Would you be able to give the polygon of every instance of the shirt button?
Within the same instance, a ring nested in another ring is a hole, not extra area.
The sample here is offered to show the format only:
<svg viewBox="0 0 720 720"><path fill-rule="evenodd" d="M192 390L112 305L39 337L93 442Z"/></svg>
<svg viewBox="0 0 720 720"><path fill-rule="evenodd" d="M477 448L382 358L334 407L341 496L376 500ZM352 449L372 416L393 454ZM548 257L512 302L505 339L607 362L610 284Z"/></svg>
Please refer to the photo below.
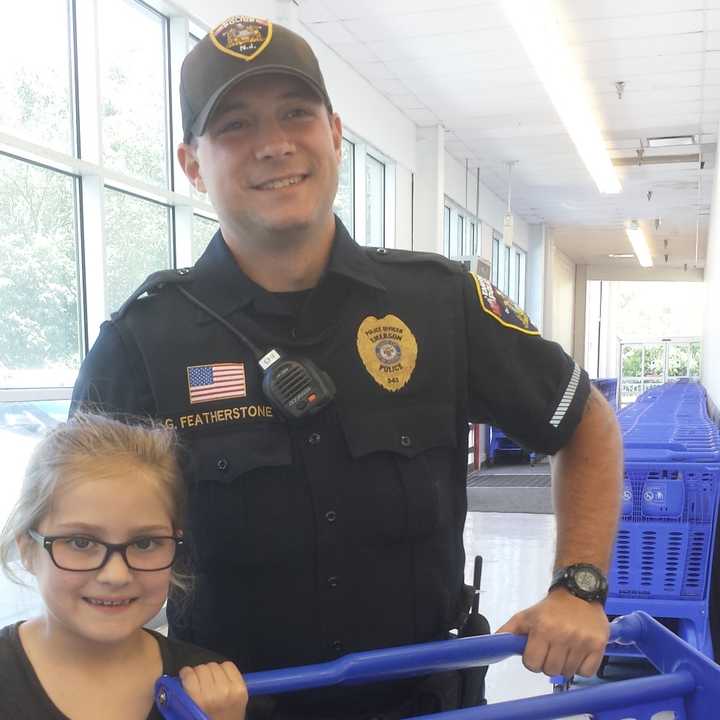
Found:
<svg viewBox="0 0 720 720"><path fill-rule="evenodd" d="M337 640L336 640L331 643L332 648L335 652L340 653L343 649L343 645L341 641Z"/></svg>
<svg viewBox="0 0 720 720"><path fill-rule="evenodd" d="M291 337L294 339L298 338L297 337L297 330L296 328L292 328L290 332Z"/></svg>
<svg viewBox="0 0 720 720"><path fill-rule="evenodd" d="M312 433L308 438L308 443L312 445L316 445L320 443L321 437L319 433Z"/></svg>
<svg viewBox="0 0 720 720"><path fill-rule="evenodd" d="M333 510L326 512L325 517L328 523L332 523L336 521L337 515L337 513Z"/></svg>
<svg viewBox="0 0 720 720"><path fill-rule="evenodd" d="M336 576L332 576L327 579L327 583L330 588L336 588L338 585L338 577Z"/></svg>
<svg viewBox="0 0 720 720"><path fill-rule="evenodd" d="M226 458L221 458L217 460L216 466L219 471L223 472L227 470L229 466L229 464Z"/></svg>
<svg viewBox="0 0 720 720"><path fill-rule="evenodd" d="M400 442L401 446L405 447L409 447L412 445L412 441L410 437L411 436L403 435L400 438Z"/></svg>

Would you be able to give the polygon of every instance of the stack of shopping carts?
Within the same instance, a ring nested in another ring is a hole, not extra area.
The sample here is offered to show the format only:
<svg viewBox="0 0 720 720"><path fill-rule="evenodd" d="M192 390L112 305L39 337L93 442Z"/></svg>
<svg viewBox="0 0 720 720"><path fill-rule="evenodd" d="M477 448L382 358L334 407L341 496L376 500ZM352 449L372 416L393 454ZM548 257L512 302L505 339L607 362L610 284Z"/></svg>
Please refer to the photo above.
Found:
<svg viewBox="0 0 720 720"><path fill-rule="evenodd" d="M706 394L702 386L694 382L681 381L652 388L641 395L634 404L620 411L618 417L623 434L625 465L622 512L610 575L610 595L606 606L609 616L620 615L641 609L660 619L690 644L712 659L713 651L708 615L710 580L720 484L720 434L708 415Z"/></svg>

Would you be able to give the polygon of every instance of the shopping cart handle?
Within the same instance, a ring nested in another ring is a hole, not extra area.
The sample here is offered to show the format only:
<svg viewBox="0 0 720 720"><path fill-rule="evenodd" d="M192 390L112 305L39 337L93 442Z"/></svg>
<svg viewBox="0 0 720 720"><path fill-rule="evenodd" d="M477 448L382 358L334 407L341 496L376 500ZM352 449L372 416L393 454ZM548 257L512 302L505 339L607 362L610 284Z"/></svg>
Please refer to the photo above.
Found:
<svg viewBox="0 0 720 720"><path fill-rule="evenodd" d="M448 670L491 664L523 653L527 636L504 633L493 635L461 638L350 654L333 661L318 664L245 674L244 678L250 695L275 694L335 685L350 685L398 679ZM167 720L207 720L205 716L185 693L179 679L163 675L156 683L155 696L158 707ZM629 615L618 619L611 624L611 642L631 643L641 634L643 626L639 618Z"/></svg>

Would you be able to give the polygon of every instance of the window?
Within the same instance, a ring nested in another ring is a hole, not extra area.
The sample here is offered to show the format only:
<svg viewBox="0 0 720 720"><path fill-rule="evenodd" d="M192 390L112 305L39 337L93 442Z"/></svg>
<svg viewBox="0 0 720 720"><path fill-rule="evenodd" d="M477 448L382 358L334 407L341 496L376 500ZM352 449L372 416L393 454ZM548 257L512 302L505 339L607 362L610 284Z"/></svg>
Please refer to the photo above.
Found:
<svg viewBox="0 0 720 720"><path fill-rule="evenodd" d="M444 206L443 229L443 252L449 258L462 261L468 267L473 267L472 258L478 254L477 239L477 229L479 225L479 220L447 198Z"/></svg>
<svg viewBox="0 0 720 720"><path fill-rule="evenodd" d="M136 2L125 0L104 0L99 6L99 37L103 156L108 166L154 185L168 186L168 155L166 69L166 19Z"/></svg>
<svg viewBox="0 0 720 720"><path fill-rule="evenodd" d="M493 229L491 282L502 292L507 295L519 306L524 309L526 300L526 261L527 255L525 251L515 246L509 247L505 246L502 240L502 235Z"/></svg>
<svg viewBox="0 0 720 720"><path fill-rule="evenodd" d="M470 220L468 231L466 234L463 249L463 255L468 256L477 256L478 254L477 231L479 223L474 220Z"/></svg>
<svg viewBox="0 0 720 720"><path fill-rule="evenodd" d="M518 277L517 284L518 291L517 296L517 303L521 308L525 309L526 305L526 263L527 253L522 250L517 250L517 273Z"/></svg>
<svg viewBox="0 0 720 720"><path fill-rule="evenodd" d="M354 212L355 185L354 181L355 167L355 144L343 137L342 144L342 157L339 175L338 189L334 205L335 212L343 223L352 237L355 233Z"/></svg>
<svg viewBox="0 0 720 720"><path fill-rule="evenodd" d="M450 234L451 236L451 210L447 205L444 206L443 225L443 241L444 253L447 257L451 257Z"/></svg>
<svg viewBox="0 0 720 720"><path fill-rule="evenodd" d="M32 2L3 2L2 13L4 31L0 48L0 125L23 138L68 154L73 151L73 122L70 86L71 68L69 10L66 0L36 0Z"/></svg>
<svg viewBox="0 0 720 720"><path fill-rule="evenodd" d="M190 30L205 34L175 11L167 18L149 6L171 7L163 0L36 0L25 2L2 2L3 41L0 45L0 117L4 145L0 157L0 247L4 252L0 268L0 448L4 473L0 493L0 525L16 499L27 460L42 434L67 416L70 394L79 366L101 323L153 271L173 266L176 252L185 264L206 244L218 224L208 218L215 214L204 196L193 192L180 175L171 175L170 148L179 140L180 116L176 82L171 93L170 67L174 78L192 42ZM0 580L4 608L25 616L30 610L24 594L9 594Z"/></svg>
<svg viewBox="0 0 720 720"><path fill-rule="evenodd" d="M193 217L192 240L192 261L195 262L205 250L208 244L219 227L219 223L215 220L196 214Z"/></svg>
<svg viewBox="0 0 720 720"><path fill-rule="evenodd" d="M499 279L500 245L500 239L493 230L492 254L491 282L496 287L498 287Z"/></svg>
<svg viewBox="0 0 720 720"><path fill-rule="evenodd" d="M366 156L366 246L383 247L385 243L385 165L370 155Z"/></svg>
<svg viewBox="0 0 720 720"><path fill-rule="evenodd" d="M167 206L140 198L111 188L106 188L105 195L106 241L105 282L107 311L112 312L118 309L127 298L151 272L170 267L170 231L169 210ZM138 228L142 228L142 232L138 234Z"/></svg>
<svg viewBox="0 0 720 720"><path fill-rule="evenodd" d="M76 215L76 177L0 154L0 237L2 241L3 261L0 267L0 387L8 388L71 385L80 363L80 313Z"/></svg>
<svg viewBox="0 0 720 720"><path fill-rule="evenodd" d="M463 247L465 222L465 218L461 215L456 215L455 233L451 238L451 257L460 257L463 253Z"/></svg>

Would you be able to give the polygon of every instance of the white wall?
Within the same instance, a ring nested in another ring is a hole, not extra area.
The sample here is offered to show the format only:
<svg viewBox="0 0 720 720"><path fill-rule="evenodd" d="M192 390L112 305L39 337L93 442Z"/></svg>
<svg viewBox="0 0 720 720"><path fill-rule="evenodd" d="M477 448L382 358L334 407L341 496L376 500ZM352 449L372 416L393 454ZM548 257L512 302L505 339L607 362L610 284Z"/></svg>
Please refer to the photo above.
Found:
<svg viewBox="0 0 720 720"><path fill-rule="evenodd" d="M413 171L399 165L396 169L395 188L396 216L396 248L408 250L412 249L413 217Z"/></svg>
<svg viewBox="0 0 720 720"><path fill-rule="evenodd" d="M552 244L552 315L551 334L546 336L560 344L568 354L572 355L574 351L574 320L575 298L575 264Z"/></svg>
<svg viewBox="0 0 720 720"><path fill-rule="evenodd" d="M706 388L711 402L716 410L720 407L720 322L718 309L720 308L720 164L716 162L716 169L713 187L713 195L711 205L711 219L709 228L707 257L705 267L706 301L704 324L702 381Z"/></svg>

